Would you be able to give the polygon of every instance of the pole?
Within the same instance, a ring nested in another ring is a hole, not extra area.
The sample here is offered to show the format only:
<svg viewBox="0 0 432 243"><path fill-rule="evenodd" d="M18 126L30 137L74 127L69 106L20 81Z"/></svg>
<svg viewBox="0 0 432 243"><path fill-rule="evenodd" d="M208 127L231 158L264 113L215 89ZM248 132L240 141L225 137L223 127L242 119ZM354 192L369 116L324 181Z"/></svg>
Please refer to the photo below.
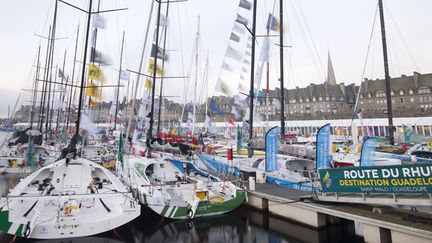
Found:
<svg viewBox="0 0 432 243"><path fill-rule="evenodd" d="M39 130L42 134L42 131L44 120L45 105L46 95L47 83L48 85L47 78L48 80L47 74L48 76L47 72L49 64L49 56L50 50L51 44L50 46L51 30L51 25L49 28L48 40L47 45L47 49L45 63L45 67L43 79L43 84L41 98L40 104L39 121Z"/></svg>
<svg viewBox="0 0 432 243"><path fill-rule="evenodd" d="M250 108L249 117L249 134L248 153L248 158L252 157L253 153L253 150L251 146L251 140L253 136L253 112L254 90L254 76L255 54L255 42L256 20L257 0L254 0L253 7L253 13L252 32L252 36L251 59L251 69L250 90L249 97L250 101L250 105L249 110Z"/></svg>
<svg viewBox="0 0 432 243"><path fill-rule="evenodd" d="M73 64L72 74L71 83L74 84L75 80L75 68L77 52L78 41L79 33L79 25L78 25L76 38L74 55ZM66 125L66 129L69 129L69 124L71 113L71 109L73 93L74 93L73 85L71 85L69 100L68 109L67 120Z"/></svg>
<svg viewBox="0 0 432 243"><path fill-rule="evenodd" d="M152 88L151 103L150 118L149 127L147 132L147 136L146 141L147 139L147 143L148 155L147 153L148 158L151 158L151 150L150 143L152 136L152 129L154 121L154 100L156 84L156 74L157 62L157 58L154 59L153 75L152 80L153 78ZM156 46L156 50L158 50L159 33L159 29L161 10L161 1L158 1L158 7L157 20L155 46Z"/></svg>
<svg viewBox="0 0 432 243"><path fill-rule="evenodd" d="M284 68L283 47L284 44L283 39L283 32L284 34L283 27L283 0L280 0L279 13L280 13L279 20L280 28L279 26L280 34L280 80L281 98L281 102L280 100L281 106L281 112L280 116L281 124L281 132L280 130L281 136L281 141L284 141L285 135L285 117L284 112L285 114L284 103L285 105L284 100L285 100L284 95Z"/></svg>
<svg viewBox="0 0 432 243"><path fill-rule="evenodd" d="M30 128L33 129L34 116L34 112L36 104L37 94L37 90L38 84L37 84L39 77L40 63L39 65L41 47L40 45L38 49L38 54L36 70L35 79L33 90L32 108L31 110L30 119Z"/></svg>
<svg viewBox="0 0 432 243"><path fill-rule="evenodd" d="M59 106L57 112L56 127L56 131L59 127L60 117L61 104L62 105L64 101L64 97L65 95L64 93L60 93L59 96L60 103L58 104ZM62 70L61 85L62 87L63 85L65 69L66 51L66 49L64 53L64 58ZM67 79L66 81L66 86L67 84ZM65 86L64 86L65 88L67 87ZM62 89L63 91L63 86ZM59 73L60 75L60 72Z"/></svg>
<svg viewBox="0 0 432 243"><path fill-rule="evenodd" d="M81 82L79 95L78 112L77 116L75 136L76 138L71 140L71 148L75 148L76 144L72 144L77 142L77 138L79 133L82 104L83 94L85 79L86 62L87 56L88 43L90 28L91 15L92 1L94 0L90 0L89 3L89 7L87 21L86 33L84 51L82 65Z"/></svg>
<svg viewBox="0 0 432 243"><path fill-rule="evenodd" d="M117 116L118 112L119 100L119 91L121 76L122 69L122 65L123 51L124 45L125 31L123 31L122 42L121 49L120 62L119 69L118 84L116 98L116 106L114 118L114 130L116 130Z"/></svg>
<svg viewBox="0 0 432 243"><path fill-rule="evenodd" d="M385 75L385 85L386 89L387 105L388 118L389 128L389 140L391 145L394 145L394 135L393 118L392 107L391 90L389 71L388 63L387 48L386 42L385 25L384 18L383 5L383 1L379 0L380 23L381 25L382 42L383 50L384 67Z"/></svg>

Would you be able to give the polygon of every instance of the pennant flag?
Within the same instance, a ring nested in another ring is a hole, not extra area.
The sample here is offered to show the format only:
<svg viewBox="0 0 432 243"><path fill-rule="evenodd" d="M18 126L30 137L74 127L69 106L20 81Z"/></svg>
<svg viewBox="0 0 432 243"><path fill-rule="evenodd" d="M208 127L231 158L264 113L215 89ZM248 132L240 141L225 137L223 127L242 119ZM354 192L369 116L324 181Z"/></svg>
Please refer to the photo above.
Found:
<svg viewBox="0 0 432 243"><path fill-rule="evenodd" d="M129 72L128 72L125 70L121 70L120 73L120 80L125 80L125 81L129 80Z"/></svg>
<svg viewBox="0 0 432 243"><path fill-rule="evenodd" d="M373 166L374 164L374 160L376 148L378 146L377 141L377 139L373 137L374 138L368 138L363 142L361 155L360 158L360 166Z"/></svg>
<svg viewBox="0 0 432 243"><path fill-rule="evenodd" d="M227 71L231 72L234 70L232 68L229 64L224 61L222 65L222 69L223 69Z"/></svg>
<svg viewBox="0 0 432 243"><path fill-rule="evenodd" d="M119 138L118 151L118 160L120 163L122 169L123 167L124 144L123 133L121 133Z"/></svg>
<svg viewBox="0 0 432 243"><path fill-rule="evenodd" d="M93 47L91 47L90 58L90 62L95 63L105 64L109 63L109 61L108 57L104 56L100 51L98 51Z"/></svg>
<svg viewBox="0 0 432 243"><path fill-rule="evenodd" d="M229 45L228 44L227 50L225 56L233 59L237 60L241 59L241 57L240 53L239 53L233 48Z"/></svg>
<svg viewBox="0 0 432 243"><path fill-rule="evenodd" d="M421 143L422 141L422 140L421 136L408 127L409 126L403 125L403 129L404 139L406 144L412 144Z"/></svg>
<svg viewBox="0 0 432 243"><path fill-rule="evenodd" d="M330 143L330 124L326 124L318 130L317 135L316 157L317 169L326 169L331 167Z"/></svg>
<svg viewBox="0 0 432 243"><path fill-rule="evenodd" d="M93 65L90 64L88 68L88 78L94 80L99 80L97 81L103 80L102 76L102 72L97 66Z"/></svg>
<svg viewBox="0 0 432 243"><path fill-rule="evenodd" d="M277 164L278 144L278 130L277 126L272 128L266 133L265 140L265 151L266 149L265 158L265 168L266 172L276 171L277 169Z"/></svg>
<svg viewBox="0 0 432 243"><path fill-rule="evenodd" d="M146 89L151 89L152 87L152 83L150 79L146 79L145 86Z"/></svg>
<svg viewBox="0 0 432 243"><path fill-rule="evenodd" d="M207 127L207 129L211 127L211 119L209 115L210 114L206 114L205 122L204 123L206 129Z"/></svg>
<svg viewBox="0 0 432 243"><path fill-rule="evenodd" d="M252 6L252 3L248 2L250 1L244 0L240 0L239 7L246 8L244 9L250 10Z"/></svg>
<svg viewBox="0 0 432 243"><path fill-rule="evenodd" d="M193 114L194 108L192 102L189 106L188 113L188 120L193 120Z"/></svg>
<svg viewBox="0 0 432 243"><path fill-rule="evenodd" d="M154 43L152 44L151 57L156 58L156 57L164 60L168 60L168 57L163 49L157 46Z"/></svg>
<svg viewBox="0 0 432 243"><path fill-rule="evenodd" d="M61 68L59 68L58 75L59 76L57 77L64 78L64 74Z"/></svg>
<svg viewBox="0 0 432 243"><path fill-rule="evenodd" d="M168 26L168 20L165 16L161 14L160 17L159 26L165 28L169 27Z"/></svg>
<svg viewBox="0 0 432 243"><path fill-rule="evenodd" d="M239 23L244 25L248 25L249 21L248 19L244 17L239 14L237 14L237 19L235 21Z"/></svg>
<svg viewBox="0 0 432 243"><path fill-rule="evenodd" d="M100 96L100 92L98 86L97 88L95 84L91 82L91 83L88 84L86 88L86 96L91 97L98 97Z"/></svg>
<svg viewBox="0 0 432 243"><path fill-rule="evenodd" d="M230 40L232 40L236 42L239 42L240 41L240 37L236 34L233 32L232 32L230 36Z"/></svg>
<svg viewBox="0 0 432 243"><path fill-rule="evenodd" d="M151 58L150 58L149 62L149 66L148 69L150 73L153 73L154 71L155 65L154 67L155 59ZM164 74L164 72L162 68L158 66L156 66L156 75L159 76L163 76Z"/></svg>
<svg viewBox="0 0 432 243"><path fill-rule="evenodd" d="M266 29L268 30L279 31L279 23L276 17L275 17L271 14L269 12L268 22L267 20Z"/></svg>
<svg viewBox="0 0 432 243"><path fill-rule="evenodd" d="M103 16L99 14L96 14L93 18L92 26L93 28L104 29L105 27L105 20Z"/></svg>
<svg viewBox="0 0 432 243"><path fill-rule="evenodd" d="M210 104L210 111L212 112L216 112L217 114L221 114L223 113L213 98L212 97Z"/></svg>
<svg viewBox="0 0 432 243"><path fill-rule="evenodd" d="M261 53L260 51L259 61L264 62L269 62L270 52L270 41L268 37L266 38L264 38L262 46Z"/></svg>
<svg viewBox="0 0 432 243"><path fill-rule="evenodd" d="M242 125L242 129L245 130L249 130L249 125L248 121L243 121Z"/></svg>
<svg viewBox="0 0 432 243"><path fill-rule="evenodd" d="M234 31L240 34L244 34L245 32L246 31L244 26L239 25L238 23L234 23L233 30Z"/></svg>
<svg viewBox="0 0 432 243"><path fill-rule="evenodd" d="M236 126L233 116L230 115L228 122L230 124L235 127Z"/></svg>

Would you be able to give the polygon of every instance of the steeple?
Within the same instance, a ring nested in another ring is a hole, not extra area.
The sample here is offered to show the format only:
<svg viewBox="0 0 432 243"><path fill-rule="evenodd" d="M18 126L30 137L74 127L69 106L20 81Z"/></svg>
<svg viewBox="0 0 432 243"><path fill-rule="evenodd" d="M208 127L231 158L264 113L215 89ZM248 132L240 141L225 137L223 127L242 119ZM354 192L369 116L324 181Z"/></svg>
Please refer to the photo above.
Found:
<svg viewBox="0 0 432 243"><path fill-rule="evenodd" d="M330 55L330 53L328 50L328 66L327 77L326 82L332 85L336 85L336 80L334 71Z"/></svg>

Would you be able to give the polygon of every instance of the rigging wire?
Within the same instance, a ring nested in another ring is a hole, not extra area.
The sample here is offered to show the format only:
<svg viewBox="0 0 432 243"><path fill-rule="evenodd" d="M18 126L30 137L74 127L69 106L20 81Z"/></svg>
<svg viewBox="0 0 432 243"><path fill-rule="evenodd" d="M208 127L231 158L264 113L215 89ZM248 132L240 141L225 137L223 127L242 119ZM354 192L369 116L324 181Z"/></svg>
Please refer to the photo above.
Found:
<svg viewBox="0 0 432 243"><path fill-rule="evenodd" d="M366 69L368 58L373 36L377 18L378 14L378 3L376 6L375 14L370 35L369 42L367 49L367 51L365 61L363 67L362 75L360 81L361 82L360 84L359 91L358 89L355 105L353 111L355 114L357 111L357 110L359 99L362 89L362 85Z"/></svg>

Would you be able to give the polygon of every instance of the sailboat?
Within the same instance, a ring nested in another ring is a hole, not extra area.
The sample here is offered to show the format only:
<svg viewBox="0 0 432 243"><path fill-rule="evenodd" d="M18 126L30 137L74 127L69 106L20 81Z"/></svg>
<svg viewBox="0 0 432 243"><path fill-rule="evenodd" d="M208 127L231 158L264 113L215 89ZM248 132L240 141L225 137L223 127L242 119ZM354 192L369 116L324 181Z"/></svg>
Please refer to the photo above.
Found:
<svg viewBox="0 0 432 243"><path fill-rule="evenodd" d="M76 147L80 140L80 120L84 89L87 51L92 7L92 0L90 0L89 4L86 34L78 109L78 118L76 124L76 131L69 144L62 152L63 159L41 168L23 179L4 197L0 201L0 230L16 236L37 239L71 238L93 235L114 229L132 220L140 215L140 206L133 198L126 185L110 171L91 161L76 156L77 149Z"/></svg>
<svg viewBox="0 0 432 243"><path fill-rule="evenodd" d="M150 124L145 126L148 130L147 137L147 149L148 157L144 157L131 155L125 156L120 166L123 176L137 193L140 203L146 206L161 216L173 219L184 219L222 214L230 211L236 208L246 200L246 194L245 190L236 186L230 182L221 180L211 175L200 170L190 161L160 153L155 153L151 151L150 142L152 135L153 107L157 64L158 56L154 55L152 60L153 66L153 78L151 102L151 109L148 113L150 117ZM156 26L156 36L154 45L158 51L159 29L159 23ZM143 100L147 102L146 99L150 100L150 85L146 84L147 92ZM158 13L157 18L161 19L160 8L161 3L159 1ZM145 109L142 103L140 109Z"/></svg>

